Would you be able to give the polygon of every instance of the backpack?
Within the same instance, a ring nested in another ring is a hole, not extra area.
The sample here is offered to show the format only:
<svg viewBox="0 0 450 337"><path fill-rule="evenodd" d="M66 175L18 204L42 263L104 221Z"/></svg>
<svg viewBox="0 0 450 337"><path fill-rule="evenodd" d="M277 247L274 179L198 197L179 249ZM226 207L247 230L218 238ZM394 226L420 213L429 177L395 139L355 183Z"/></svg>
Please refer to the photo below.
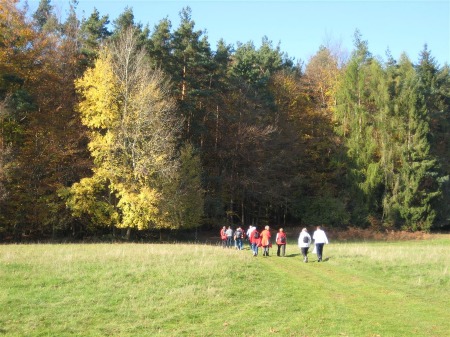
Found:
<svg viewBox="0 0 450 337"><path fill-rule="evenodd" d="M303 241L304 243L308 243L309 242L309 238L306 236L304 236Z"/></svg>
<svg viewBox="0 0 450 337"><path fill-rule="evenodd" d="M253 235L254 238L257 239L259 238L259 232L255 231Z"/></svg>
<svg viewBox="0 0 450 337"><path fill-rule="evenodd" d="M243 238L242 237L242 231L240 230L236 230L235 235L237 239Z"/></svg>

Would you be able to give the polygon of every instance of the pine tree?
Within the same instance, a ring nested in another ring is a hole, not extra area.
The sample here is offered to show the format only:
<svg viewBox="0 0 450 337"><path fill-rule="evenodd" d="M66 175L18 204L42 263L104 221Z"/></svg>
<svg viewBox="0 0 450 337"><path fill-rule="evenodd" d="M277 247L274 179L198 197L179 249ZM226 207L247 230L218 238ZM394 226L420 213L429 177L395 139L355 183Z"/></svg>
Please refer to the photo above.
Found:
<svg viewBox="0 0 450 337"><path fill-rule="evenodd" d="M80 64L85 67L92 67L95 59L98 55L98 52L101 46L107 39L111 34L107 27L109 23L109 19L107 15L100 17L100 14L98 10L94 8L93 12L91 14L87 19L83 19L81 23L80 29L81 51L83 58Z"/></svg>
<svg viewBox="0 0 450 337"><path fill-rule="evenodd" d="M450 137L448 131L450 127L450 69L448 65L440 68L428 49L426 44L420 55L419 63L415 66L419 79L419 84L420 90L423 94L430 120L430 131L429 138L431 147L429 152L439 161L439 176L438 180L442 183L442 198L434 202L433 204L437 212L437 218L435 224L437 227L445 225L450 217L450 185L449 181L450 173L450 163L448 159L448 150L450 147Z"/></svg>
<svg viewBox="0 0 450 337"><path fill-rule="evenodd" d="M384 74L380 64L372 58L368 50L367 41L362 41L358 30L355 34L355 50L349 62L346 66L341 79L337 96L337 104L335 112L335 117L338 122L337 132L344 138L347 151L346 167L349 173L348 180L350 192L352 196L349 206L352 211L354 222L360 224L367 223L368 215L376 216L380 211L380 196L383 186L383 177L380 162L378 125L385 98Z"/></svg>
<svg viewBox="0 0 450 337"><path fill-rule="evenodd" d="M51 0L40 0L38 7L36 11L32 16L35 22L36 27L38 31L50 32L54 32L60 29L57 17L54 13L54 8L51 4Z"/></svg>
<svg viewBox="0 0 450 337"><path fill-rule="evenodd" d="M397 101L397 107L401 121L402 132L400 133L402 146L401 161L396 187L398 191L395 196L397 207L405 229L429 231L435 221L436 210L433 204L442 194L437 162L430 152L429 131L429 115L424 94L421 89L420 79L409 59L403 58L400 64L400 86Z"/></svg>
<svg viewBox="0 0 450 337"><path fill-rule="evenodd" d="M180 16L180 26L174 31L172 41L173 69L172 78L175 84L174 90L178 97L181 116L185 120L185 124L183 132L183 139L190 141L195 147L200 147L205 135L205 131L203 126L207 117L206 104L211 95L210 84L210 75L213 67L212 54L208 40L201 30L195 30L195 23L192 19L191 14L191 9L188 7L181 9Z"/></svg>

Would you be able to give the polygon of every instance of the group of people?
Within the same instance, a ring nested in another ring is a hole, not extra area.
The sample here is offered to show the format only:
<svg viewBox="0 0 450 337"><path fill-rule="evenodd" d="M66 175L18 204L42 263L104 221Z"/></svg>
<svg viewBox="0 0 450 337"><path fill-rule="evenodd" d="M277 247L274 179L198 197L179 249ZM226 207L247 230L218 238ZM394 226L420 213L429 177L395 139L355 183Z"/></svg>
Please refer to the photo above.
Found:
<svg viewBox="0 0 450 337"><path fill-rule="evenodd" d="M298 241L298 245L301 251L303 258L303 262L308 262L308 250L311 245L313 239L314 241L314 246L313 253L317 253L318 262L321 262L322 260L323 249L324 245L329 243L328 239L324 231L321 226L317 226L317 227L313 234L312 239L306 228L303 228L299 236Z"/></svg>
<svg viewBox="0 0 450 337"><path fill-rule="evenodd" d="M244 231L241 226L238 226L234 232L230 225L229 227L223 226L220 233L223 248L231 248L233 247L239 250L243 249L244 240L248 241L251 250L254 257L258 256L260 246L263 252L263 256L269 256L269 250L272 246L271 239L272 237L269 226L265 226L263 230L260 233L255 226L250 226L247 231ZM317 261L321 263L322 259L323 249L324 245L329 243L326 234L320 226L318 226L311 237L306 228L303 228L298 239L298 246L300 249L304 262L308 262L308 251L310 246L314 245L313 253L317 253ZM275 240L277 247L277 256L285 257L287 238L283 228L280 228L276 235Z"/></svg>

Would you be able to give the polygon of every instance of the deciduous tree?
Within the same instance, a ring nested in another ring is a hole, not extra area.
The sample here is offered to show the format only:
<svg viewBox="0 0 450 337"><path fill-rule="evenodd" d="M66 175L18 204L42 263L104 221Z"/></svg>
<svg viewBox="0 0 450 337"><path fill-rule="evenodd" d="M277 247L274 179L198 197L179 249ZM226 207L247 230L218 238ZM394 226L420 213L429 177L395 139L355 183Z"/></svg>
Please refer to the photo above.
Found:
<svg viewBox="0 0 450 337"><path fill-rule="evenodd" d="M83 78L77 81L77 88L82 98L79 107L83 122L90 130L90 141L89 146L95 165L93 177L84 179L74 186L69 197L68 206L86 188L82 185L95 185L91 181L102 181L106 186L106 190L113 194L116 201L113 207L118 211L117 226L127 228L171 227L176 225L165 222L171 216L163 211L162 200L167 196L163 186L172 184L179 165L175 155L175 137L179 130L177 122L174 118L174 102L170 95L168 81L160 70L151 68L147 60L144 50L137 48L137 39L136 30L131 26L116 36L113 42L101 52L94 68L87 70ZM95 214L95 209L87 209L88 214ZM180 173L180 179L186 178Z"/></svg>

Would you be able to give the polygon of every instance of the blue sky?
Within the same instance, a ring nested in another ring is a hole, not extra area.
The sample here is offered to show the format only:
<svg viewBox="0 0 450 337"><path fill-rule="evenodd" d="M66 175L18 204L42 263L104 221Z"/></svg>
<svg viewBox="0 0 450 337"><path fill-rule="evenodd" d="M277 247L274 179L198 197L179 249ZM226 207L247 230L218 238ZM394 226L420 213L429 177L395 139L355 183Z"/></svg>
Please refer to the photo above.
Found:
<svg viewBox="0 0 450 337"><path fill-rule="evenodd" d="M136 21L153 28L160 20L166 17L172 22L173 30L178 27L180 10L187 6L191 7L196 30L205 30L213 51L219 38L235 46L237 42L253 41L258 48L264 35L275 45L280 44L281 50L293 58L307 62L310 57L315 54L320 46L328 43L339 44L344 52L350 53L353 48L353 36L356 29L360 31L363 39L368 41L369 49L373 55L386 59L385 53L388 48L396 60L404 51L413 62L417 61L425 43L439 65L450 64L450 0L429 0L339 1L327 0L308 1L302 0L280 1L249 0L245 1L217 0L197 1L111 0L79 0L78 12L87 18L96 7L102 16L108 14L111 21L117 18L127 6L133 9ZM52 4L63 18L67 12L69 0L51 0ZM28 0L31 11L35 10L40 0Z"/></svg>

